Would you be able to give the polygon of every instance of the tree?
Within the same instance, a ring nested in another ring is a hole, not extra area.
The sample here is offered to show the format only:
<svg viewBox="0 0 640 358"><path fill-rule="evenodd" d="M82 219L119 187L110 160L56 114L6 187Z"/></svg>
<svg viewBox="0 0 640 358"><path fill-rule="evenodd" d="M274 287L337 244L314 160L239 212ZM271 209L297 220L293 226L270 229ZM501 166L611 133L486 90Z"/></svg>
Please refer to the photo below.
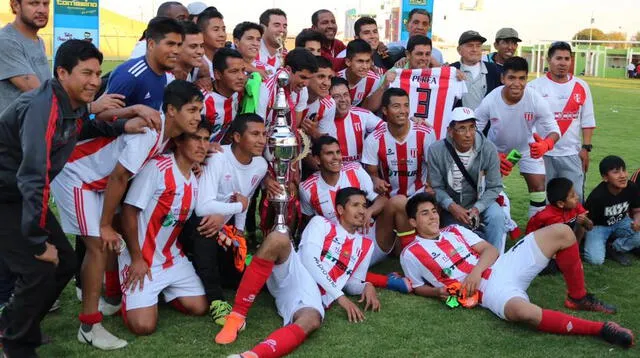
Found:
<svg viewBox="0 0 640 358"><path fill-rule="evenodd" d="M597 41L606 40L607 38L605 34L602 30L595 28L585 28L587 29L583 29L576 33L573 37L574 40L592 40Z"/></svg>
<svg viewBox="0 0 640 358"><path fill-rule="evenodd" d="M611 32L606 34L606 38L607 40L618 41L626 41L626 33L620 32ZM614 48L622 49L620 48L627 48L629 44L615 43L608 44Z"/></svg>

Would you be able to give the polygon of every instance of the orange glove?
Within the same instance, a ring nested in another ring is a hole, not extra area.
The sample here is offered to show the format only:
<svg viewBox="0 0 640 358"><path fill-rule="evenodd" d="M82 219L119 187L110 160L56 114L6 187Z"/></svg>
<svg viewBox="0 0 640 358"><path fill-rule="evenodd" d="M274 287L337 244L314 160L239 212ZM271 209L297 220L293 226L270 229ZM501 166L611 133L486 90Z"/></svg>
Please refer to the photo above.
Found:
<svg viewBox="0 0 640 358"><path fill-rule="evenodd" d="M514 164L509 161L504 153L499 153L500 165L500 171L502 176L505 177L509 175L513 168Z"/></svg>
<svg viewBox="0 0 640 358"><path fill-rule="evenodd" d="M555 143L553 139L549 138L544 139L534 132L533 137L535 142L529 144L530 148L531 156L534 160L542 157L545 153L552 149L553 149Z"/></svg>
<svg viewBox="0 0 640 358"><path fill-rule="evenodd" d="M247 254L247 246L246 241L243 235L239 232L235 226L231 225L225 225L219 233L218 238L218 242L226 251L226 247L232 247L234 254L234 265L239 272L243 272L245 265L245 261Z"/></svg>

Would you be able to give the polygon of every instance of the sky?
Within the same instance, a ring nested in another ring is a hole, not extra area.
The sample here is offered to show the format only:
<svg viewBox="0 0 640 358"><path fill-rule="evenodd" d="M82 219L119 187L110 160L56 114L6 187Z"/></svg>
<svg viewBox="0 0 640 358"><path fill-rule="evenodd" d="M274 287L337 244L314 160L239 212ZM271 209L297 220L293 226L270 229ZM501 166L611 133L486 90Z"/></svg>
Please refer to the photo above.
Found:
<svg viewBox="0 0 640 358"><path fill-rule="evenodd" d="M435 0L433 26L433 33L448 42L454 43L463 31L472 29L478 31L491 41L499 27L514 27L526 44L542 41L567 40L580 29L589 27L592 14L595 21L593 26L599 28L605 32L616 31L626 32L630 35L640 31L640 21L637 15L640 10L640 0L480 0L482 11L468 11L460 10L461 3L468 5L476 3L476 0ZM304 28L309 27L311 14L316 10L323 7L333 11L337 19L340 32L344 26L344 13L351 8L366 12L379 8L383 2L399 2L399 0L324 0L320 1L308 0L204 0L204 2L215 6L224 14L227 32L231 32L234 25L242 21L250 20L257 21L261 12L270 7L280 7L288 14L289 34L294 35ZM101 0L99 5L127 16L146 22L152 17L162 0ZM192 0L182 0L182 4L188 4Z"/></svg>

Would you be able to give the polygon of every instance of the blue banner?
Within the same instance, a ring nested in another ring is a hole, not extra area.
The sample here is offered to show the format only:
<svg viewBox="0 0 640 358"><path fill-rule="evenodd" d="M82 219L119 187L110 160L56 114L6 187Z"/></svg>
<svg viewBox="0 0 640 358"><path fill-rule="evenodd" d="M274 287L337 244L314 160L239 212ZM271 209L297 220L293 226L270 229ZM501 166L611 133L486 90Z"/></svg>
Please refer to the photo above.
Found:
<svg viewBox="0 0 640 358"><path fill-rule="evenodd" d="M428 37L431 37L431 29L433 25L433 14L434 0L402 0L401 8L400 27L400 39L404 41L408 40L409 36L409 32L407 30L408 15L410 11L416 8L424 9L431 14L431 26L427 34Z"/></svg>
<svg viewBox="0 0 640 358"><path fill-rule="evenodd" d="M92 42L95 46L99 48L99 0L54 0L53 35L53 53L55 54L60 44L70 39L80 39Z"/></svg>

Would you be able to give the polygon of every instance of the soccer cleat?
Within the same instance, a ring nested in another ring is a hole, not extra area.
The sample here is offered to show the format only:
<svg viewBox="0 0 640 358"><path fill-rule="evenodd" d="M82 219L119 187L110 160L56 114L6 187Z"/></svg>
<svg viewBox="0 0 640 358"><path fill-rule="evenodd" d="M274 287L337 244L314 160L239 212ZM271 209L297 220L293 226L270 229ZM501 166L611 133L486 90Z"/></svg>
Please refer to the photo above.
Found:
<svg viewBox="0 0 640 358"><path fill-rule="evenodd" d="M211 316L215 323L221 326L224 326L226 317L231 313L232 307L230 304L225 301L221 300L216 300L211 302L210 309L209 311Z"/></svg>
<svg viewBox="0 0 640 358"><path fill-rule="evenodd" d="M625 328L614 322L605 322L600 332L600 336L606 341L612 344L618 345L624 348L629 348L635 345L635 341L633 332L629 329Z"/></svg>
<svg viewBox="0 0 640 358"><path fill-rule="evenodd" d="M80 326L77 336L78 340L82 343L88 344L102 350L111 350L123 348L127 346L127 342L113 335L104 328L101 323L93 324L90 332L84 332Z"/></svg>
<svg viewBox="0 0 640 358"><path fill-rule="evenodd" d="M598 299L592 294L587 294L582 299L578 300L572 298L568 296L565 301L565 307L574 310L590 311L601 312L609 314L615 314L617 310L615 306L606 303Z"/></svg>
<svg viewBox="0 0 640 358"><path fill-rule="evenodd" d="M50 308L49 308L48 312L54 312L60 309L61 305L61 303L59 299L57 299L57 301L56 299Z"/></svg>
<svg viewBox="0 0 640 358"><path fill-rule="evenodd" d="M228 358L259 358L258 355L251 351L249 351L239 354L233 354L226 357Z"/></svg>
<svg viewBox="0 0 640 358"><path fill-rule="evenodd" d="M218 344L229 344L234 342L237 338L238 332L244 330L246 326L245 318L240 315L236 313L232 312L226 317L226 321L223 328L218 333L215 338L215 342Z"/></svg>
<svg viewBox="0 0 640 358"><path fill-rule="evenodd" d="M403 293L412 293L412 288L411 281L407 278L402 276L396 272L392 272L387 275L388 280L386 289Z"/></svg>

